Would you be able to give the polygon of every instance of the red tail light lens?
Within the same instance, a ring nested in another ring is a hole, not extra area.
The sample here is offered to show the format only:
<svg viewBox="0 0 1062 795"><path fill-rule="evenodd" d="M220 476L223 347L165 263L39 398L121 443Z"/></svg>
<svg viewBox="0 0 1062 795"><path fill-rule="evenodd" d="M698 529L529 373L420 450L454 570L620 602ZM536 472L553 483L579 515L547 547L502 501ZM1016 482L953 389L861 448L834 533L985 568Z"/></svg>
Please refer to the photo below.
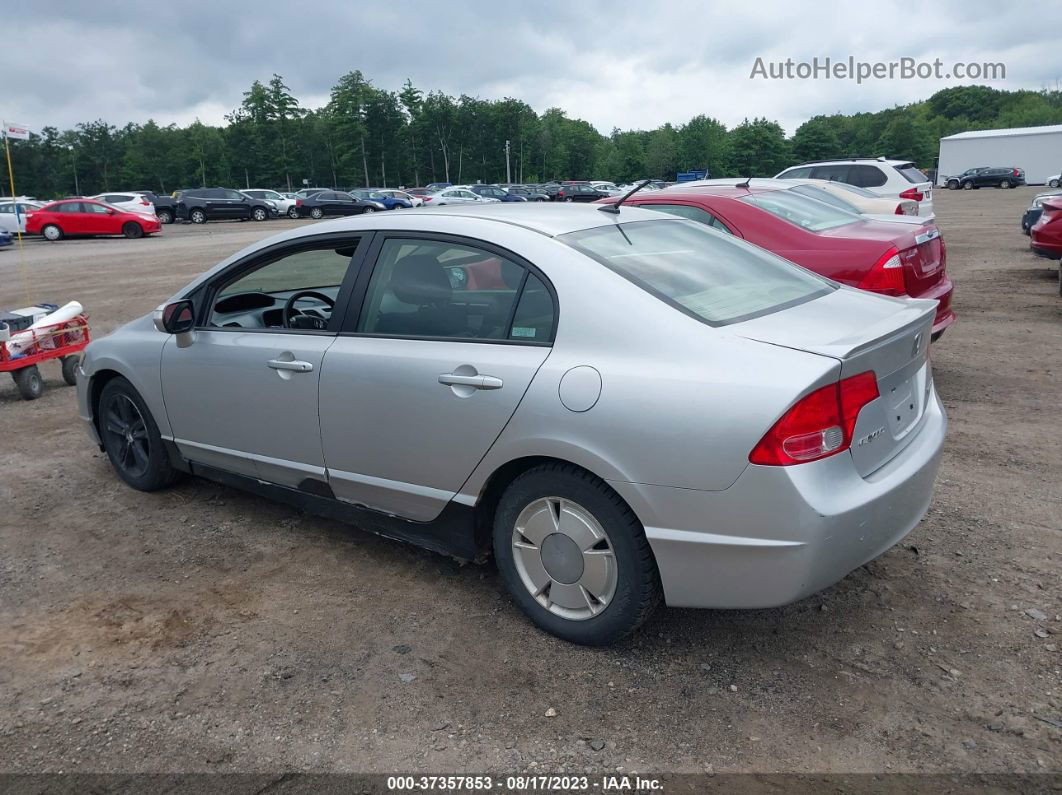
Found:
<svg viewBox="0 0 1062 795"><path fill-rule="evenodd" d="M897 206L895 210L895 214L899 215L903 215L905 214L904 205L902 204L897 204Z"/></svg>
<svg viewBox="0 0 1062 795"><path fill-rule="evenodd" d="M1012 175L1016 177L1020 176L1019 170L1018 169L1014 169L1012 172Z"/></svg>
<svg viewBox="0 0 1062 795"><path fill-rule="evenodd" d="M920 202L924 199L924 194L916 188L910 188L900 193L899 197L903 199L908 199Z"/></svg>
<svg viewBox="0 0 1062 795"><path fill-rule="evenodd" d="M906 294L902 265L898 250L893 247L883 254L857 286L861 289L885 294L898 296Z"/></svg>
<svg viewBox="0 0 1062 795"><path fill-rule="evenodd" d="M297 207L298 206L302 206L303 205L303 201L301 198L297 198L295 203Z"/></svg>
<svg viewBox="0 0 1062 795"><path fill-rule="evenodd" d="M430 202L433 198L430 196L423 196L422 198L424 203Z"/></svg>
<svg viewBox="0 0 1062 795"><path fill-rule="evenodd" d="M837 454L849 449L855 424L861 409L879 396L875 372L867 371L813 391L795 403L764 436L749 455L750 463L768 466L788 466L817 460Z"/></svg>

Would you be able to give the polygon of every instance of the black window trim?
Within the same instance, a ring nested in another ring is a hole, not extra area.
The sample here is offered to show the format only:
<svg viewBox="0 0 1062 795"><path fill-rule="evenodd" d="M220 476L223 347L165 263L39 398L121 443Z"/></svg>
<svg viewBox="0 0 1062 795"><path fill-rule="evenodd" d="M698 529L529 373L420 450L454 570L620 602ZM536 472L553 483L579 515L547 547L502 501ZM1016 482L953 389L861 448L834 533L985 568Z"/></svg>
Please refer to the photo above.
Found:
<svg viewBox="0 0 1062 795"><path fill-rule="evenodd" d="M359 232L337 232L310 236L280 242L253 252L246 257L232 264L182 297L192 300L196 315L195 331L242 333L301 334L320 336L335 336L346 313L357 277L361 272L376 233L372 231ZM218 293L222 288L242 276L292 254L305 250L320 249L331 243L351 242L358 239L357 247L349 263L342 282L326 329L244 328L229 328L208 325L210 313Z"/></svg>
<svg viewBox="0 0 1062 795"><path fill-rule="evenodd" d="M552 347L556 338L560 314L558 295L550 279L536 266L525 258L508 249L478 238L439 232L388 230L376 233L359 267L358 277L348 301L342 324L338 333L340 337L354 337L424 341L433 341L470 344L517 345L536 347ZM389 334L357 331L357 326L364 308L370 280L379 263L379 255L383 245L389 239L419 239L472 247L506 258L525 269L525 274L516 293L510 313L508 332L511 336L513 318L522 297L528 274L533 273L547 289L553 304L553 321L548 340L534 341L523 339L489 339L460 337Z"/></svg>

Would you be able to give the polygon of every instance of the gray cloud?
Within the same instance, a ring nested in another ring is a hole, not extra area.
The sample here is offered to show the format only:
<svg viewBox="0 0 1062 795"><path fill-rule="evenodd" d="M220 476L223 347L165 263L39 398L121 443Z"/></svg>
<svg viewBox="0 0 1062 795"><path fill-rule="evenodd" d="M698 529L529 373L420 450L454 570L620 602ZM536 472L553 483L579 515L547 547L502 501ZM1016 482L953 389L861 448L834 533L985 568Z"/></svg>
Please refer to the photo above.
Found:
<svg viewBox="0 0 1062 795"><path fill-rule="evenodd" d="M100 117L119 125L129 121L221 122L253 80L280 73L305 106L321 105L338 75L358 68L378 86L397 90L408 76L420 88L491 98L515 95L540 111L555 105L603 130L652 127L705 112L732 126L744 117L763 116L779 120L791 132L802 120L819 113L873 110L914 101L960 80L765 81L748 78L754 61L823 58L885 61L907 56L923 60L1004 62L1008 79L988 83L999 88L1057 87L1062 76L1056 32L1062 28L1062 7L1045 2L1030 6L984 2L854 4L838 0L810 5L761 1L740 6L691 0L479 2L409 0L383 7L351 2L236 3L194 0L177 4L17 0L9 19L15 34L7 47L2 116L38 128L48 124L63 126Z"/></svg>

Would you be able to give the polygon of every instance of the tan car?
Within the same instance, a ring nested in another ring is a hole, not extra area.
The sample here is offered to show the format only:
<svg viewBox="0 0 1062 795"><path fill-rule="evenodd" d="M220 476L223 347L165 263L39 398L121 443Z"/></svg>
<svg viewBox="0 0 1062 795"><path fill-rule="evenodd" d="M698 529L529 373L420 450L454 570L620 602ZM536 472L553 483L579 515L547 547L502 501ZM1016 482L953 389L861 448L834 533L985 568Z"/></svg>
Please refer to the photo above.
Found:
<svg viewBox="0 0 1062 795"><path fill-rule="evenodd" d="M902 199L878 196L860 187L833 181L812 179L800 181L816 186L856 206L862 214L905 215L917 216L919 213L918 202L908 199Z"/></svg>

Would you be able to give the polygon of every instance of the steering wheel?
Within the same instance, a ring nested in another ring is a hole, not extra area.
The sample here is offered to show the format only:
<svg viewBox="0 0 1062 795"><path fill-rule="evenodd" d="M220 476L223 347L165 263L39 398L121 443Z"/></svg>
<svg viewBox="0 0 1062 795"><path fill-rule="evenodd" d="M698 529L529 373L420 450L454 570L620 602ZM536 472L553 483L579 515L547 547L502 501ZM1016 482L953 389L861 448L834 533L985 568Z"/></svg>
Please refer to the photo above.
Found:
<svg viewBox="0 0 1062 795"><path fill-rule="evenodd" d="M291 322L294 316L294 304L302 298L311 297L319 300L326 304L330 311L334 309L335 303L333 299L322 293L311 290L304 290L292 294L286 301L282 311L282 327L292 329ZM304 315L300 312L300 316L312 318L312 327L323 330L327 325L327 320L309 315Z"/></svg>

